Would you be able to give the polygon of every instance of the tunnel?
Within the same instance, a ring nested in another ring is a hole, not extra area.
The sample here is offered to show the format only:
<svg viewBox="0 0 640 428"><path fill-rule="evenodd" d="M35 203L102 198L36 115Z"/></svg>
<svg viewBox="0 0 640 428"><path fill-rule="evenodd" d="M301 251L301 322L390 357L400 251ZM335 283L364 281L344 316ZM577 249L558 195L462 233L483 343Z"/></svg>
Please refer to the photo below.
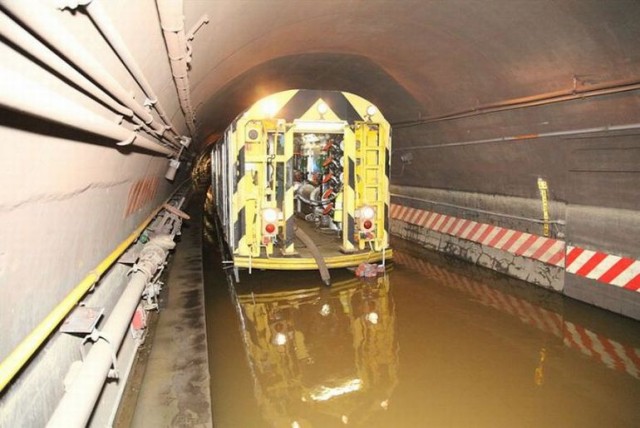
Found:
<svg viewBox="0 0 640 428"><path fill-rule="evenodd" d="M227 291L224 254L214 267L203 246L203 226L211 210L204 202L211 182L211 151L235 119L263 97L289 90L343 91L365 98L382 111L391 128L388 219L397 277L407 268L430 275L490 309L524 321L553 336L567 349L614 369L605 372L631 378L611 396L625 403L639 391L640 367L640 243L640 4L635 0L425 0L421 1L161 0L0 0L0 426L129 426L115 423L131 395L125 384L147 375L158 378L145 388L164 395L158 409L137 398L148 419L136 426L214 426L217 394L210 391L218 373L207 364L207 306L202 276L217 278L216 289ZM381 279L377 286L353 284L353 275L317 295L337 304L346 292L360 306L388 304L389 285ZM251 317L277 300L290 312L291 290L272 300L241 289L232 292L240 319L256 335ZM411 420L414 426L536 426L532 420L484 419ZM262 412L277 412L258 376L255 393ZM445 269L469 269L505 288L495 289ZM388 338L392 351L375 350L393 367L405 347ZM344 380L330 391L345 393L362 387L361 380ZM634 410L611 426L639 426L637 403ZM543 309L531 309L524 293L545 293ZM627 327L624 334L612 327L593 327L605 317ZM330 400L326 391L307 391L301 400ZM576 318L557 319L556 302L562 303ZM152 319L157 327L155 340L141 340ZM266 272L265 281L288 283L290 277ZM391 402L383 398L378 407L389 413L395 404L391 387ZM354 424L357 417L339 413L335 423ZM253 370L263 364L250 354L242 359ZM168 317L172 324L173 343L162 332ZM532 364L551 358L548 344ZM407 398L408 414L424 405ZM559 426L578 426L574 419L559 419ZM399 324L403 318L389 308L386 314ZM227 421L218 426L251 426ZM299 281L312 283L316 276L310 274ZM156 421L154 412L172 415ZM296 420L281 426L306 426ZM411 332L412 341L428 340ZM300 305L312 305L303 295Z"/></svg>

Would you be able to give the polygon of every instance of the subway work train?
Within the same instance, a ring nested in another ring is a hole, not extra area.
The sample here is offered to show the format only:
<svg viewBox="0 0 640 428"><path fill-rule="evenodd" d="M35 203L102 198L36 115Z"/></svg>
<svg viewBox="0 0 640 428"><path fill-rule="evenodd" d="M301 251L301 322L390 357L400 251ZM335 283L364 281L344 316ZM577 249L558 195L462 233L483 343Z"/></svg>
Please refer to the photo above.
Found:
<svg viewBox="0 0 640 428"><path fill-rule="evenodd" d="M305 90L289 90L273 94L257 102L233 121L220 140L213 145L211 154L213 203L219 219L223 235L233 259L234 268L295 270L306 269L320 269L321 273L329 268L350 267L365 262L383 262L393 255L389 247L389 202L390 126L376 106L356 95L345 92Z"/></svg>

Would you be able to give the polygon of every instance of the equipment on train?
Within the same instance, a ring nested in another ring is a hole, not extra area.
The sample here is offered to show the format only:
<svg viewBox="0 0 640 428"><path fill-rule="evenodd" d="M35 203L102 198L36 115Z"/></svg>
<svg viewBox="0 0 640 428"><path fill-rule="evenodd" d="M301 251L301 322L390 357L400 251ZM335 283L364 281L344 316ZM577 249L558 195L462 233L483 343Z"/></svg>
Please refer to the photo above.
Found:
<svg viewBox="0 0 640 428"><path fill-rule="evenodd" d="M361 97L345 92L301 90L289 90L268 96L255 104L235 119L212 149L212 185L217 213L221 221L223 234L232 255L234 268L287 269L293 270L357 266L363 262L383 262L391 256L389 246L389 199L390 125L375 106Z"/></svg>

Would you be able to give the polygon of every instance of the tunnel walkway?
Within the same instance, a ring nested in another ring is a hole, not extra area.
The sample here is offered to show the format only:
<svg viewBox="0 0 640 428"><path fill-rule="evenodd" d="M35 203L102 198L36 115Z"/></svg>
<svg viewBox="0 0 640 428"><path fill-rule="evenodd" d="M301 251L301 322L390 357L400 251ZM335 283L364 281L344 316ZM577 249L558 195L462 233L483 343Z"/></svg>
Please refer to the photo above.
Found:
<svg viewBox="0 0 640 428"><path fill-rule="evenodd" d="M151 342L151 347L141 384L131 387L139 390L135 403L130 401L126 406L135 407L128 420L120 419L119 426L146 427L194 427L212 427L209 382L209 367L207 353L202 272L202 237L200 199L196 194L187 210L193 218L184 224L182 237L171 265L160 307L157 324Z"/></svg>

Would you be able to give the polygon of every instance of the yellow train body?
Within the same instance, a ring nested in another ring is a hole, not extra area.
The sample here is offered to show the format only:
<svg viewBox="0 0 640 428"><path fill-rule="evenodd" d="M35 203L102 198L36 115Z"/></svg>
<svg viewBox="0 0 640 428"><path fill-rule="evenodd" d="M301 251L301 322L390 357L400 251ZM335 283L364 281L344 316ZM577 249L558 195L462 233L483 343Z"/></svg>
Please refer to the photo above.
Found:
<svg viewBox="0 0 640 428"><path fill-rule="evenodd" d="M293 270L318 268L318 256L322 257L328 268L355 266L362 262L377 262L392 256L389 246L389 168L391 143L389 123L375 106L359 96L344 92L297 90L289 90L271 95L254 104L234 121L212 149L212 185L217 213L221 221L224 237L232 254L234 267ZM301 239L301 234L311 239Z"/></svg>

